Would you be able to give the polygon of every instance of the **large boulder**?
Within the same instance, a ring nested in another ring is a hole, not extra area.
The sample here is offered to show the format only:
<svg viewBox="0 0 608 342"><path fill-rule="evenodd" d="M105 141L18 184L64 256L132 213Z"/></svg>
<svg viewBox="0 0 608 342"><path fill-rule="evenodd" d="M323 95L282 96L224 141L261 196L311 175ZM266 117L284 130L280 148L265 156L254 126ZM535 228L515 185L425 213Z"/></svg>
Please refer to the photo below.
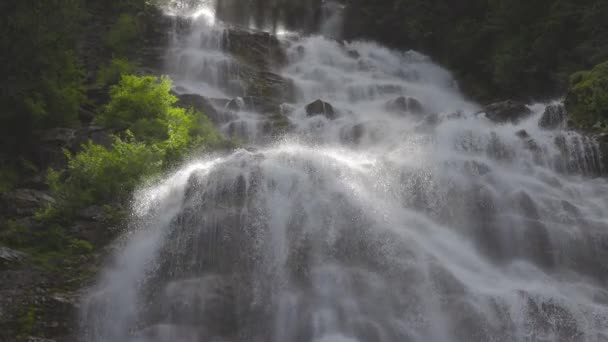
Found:
<svg viewBox="0 0 608 342"><path fill-rule="evenodd" d="M200 95L196 94L176 94L178 100L175 105L182 108L188 109L192 108L193 109L204 113L212 122L217 123L222 122L222 117L220 113L219 113L208 99Z"/></svg>
<svg viewBox="0 0 608 342"><path fill-rule="evenodd" d="M286 54L282 47L280 42L277 37L266 32L246 30L244 29L230 28L224 32L224 45L226 50L232 54L239 57L249 64L262 68L267 68L273 65L283 65L287 60Z"/></svg>
<svg viewBox="0 0 608 342"><path fill-rule="evenodd" d="M320 115L324 116L331 120L336 119L336 113L332 105L319 99L309 104L305 107L307 115L310 117Z"/></svg>
<svg viewBox="0 0 608 342"><path fill-rule="evenodd" d="M566 122L567 115L566 110L564 105L560 104L554 104L546 107L545 111L542 116L538 123L541 128L548 129L556 129L564 126Z"/></svg>
<svg viewBox="0 0 608 342"><path fill-rule="evenodd" d="M385 107L388 111L398 113L410 113L419 116L423 115L425 111L421 103L416 99L412 97L407 97L401 96L389 101L385 105Z"/></svg>
<svg viewBox="0 0 608 342"><path fill-rule="evenodd" d="M496 123L516 123L532 114L532 111L523 103L511 100L507 100L505 101L499 102L488 105L484 107L482 111L488 119Z"/></svg>
<svg viewBox="0 0 608 342"><path fill-rule="evenodd" d="M68 146L68 149L73 152L78 152L82 149L82 145L87 143L90 141L95 144L103 146L107 148L111 148L113 141L110 130L99 126L87 126L77 130L74 137L70 142Z"/></svg>

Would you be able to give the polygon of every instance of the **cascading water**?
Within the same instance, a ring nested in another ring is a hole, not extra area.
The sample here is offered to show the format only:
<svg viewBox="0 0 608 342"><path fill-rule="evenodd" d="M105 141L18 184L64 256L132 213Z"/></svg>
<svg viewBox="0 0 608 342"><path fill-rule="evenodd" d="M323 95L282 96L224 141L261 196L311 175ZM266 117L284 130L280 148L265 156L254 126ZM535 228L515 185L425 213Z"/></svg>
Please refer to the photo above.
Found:
<svg viewBox="0 0 608 342"><path fill-rule="evenodd" d="M368 42L339 43L319 36L306 37L290 34L281 39L288 58L280 74L294 83L295 101L281 107L288 118L291 132L271 143L260 142L257 122L266 120L264 113L253 110L227 111L226 122L247 121L255 134L242 135L257 147L190 163L166 179L135 194L132 226L119 244L116 256L82 306L83 341L165 342L232 341L398 342L415 341L608 341L608 181L593 176L603 173L594 141L572 131L540 129L538 123L546 105L532 105L532 114L517 123L495 124L478 113L480 108L462 97L449 73L415 52L399 53ZM182 62L169 70L183 92L197 92L213 99L248 95L232 68L239 68L224 46L225 35L207 7L198 8L206 19L195 21L187 36L176 40L170 54ZM305 106L320 97L325 115L314 115Z"/></svg>

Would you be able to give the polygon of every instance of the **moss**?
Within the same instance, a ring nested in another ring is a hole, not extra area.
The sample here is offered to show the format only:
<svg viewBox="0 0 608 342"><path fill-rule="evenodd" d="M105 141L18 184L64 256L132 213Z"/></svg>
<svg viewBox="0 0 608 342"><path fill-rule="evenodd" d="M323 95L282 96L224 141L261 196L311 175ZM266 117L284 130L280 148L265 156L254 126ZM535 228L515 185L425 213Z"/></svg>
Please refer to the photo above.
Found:
<svg viewBox="0 0 608 342"><path fill-rule="evenodd" d="M24 341L27 335L31 335L34 329L37 320L37 316L38 310L35 306L30 306L24 311L20 317L18 322L19 326L19 335L21 336L20 340Z"/></svg>

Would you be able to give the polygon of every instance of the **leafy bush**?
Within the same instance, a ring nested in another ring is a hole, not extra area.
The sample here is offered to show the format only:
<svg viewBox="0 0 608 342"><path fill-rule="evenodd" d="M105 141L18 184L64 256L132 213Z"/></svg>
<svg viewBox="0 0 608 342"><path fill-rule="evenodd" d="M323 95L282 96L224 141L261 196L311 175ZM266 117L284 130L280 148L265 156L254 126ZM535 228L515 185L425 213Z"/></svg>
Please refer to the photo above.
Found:
<svg viewBox="0 0 608 342"><path fill-rule="evenodd" d="M133 42L135 42L140 32L137 22L133 16L129 14L123 13L111 27L105 38L105 45L114 52L121 55L125 54L132 48Z"/></svg>
<svg viewBox="0 0 608 342"><path fill-rule="evenodd" d="M69 215L80 209L94 204L125 200L139 183L143 176L153 174L161 170L162 163L162 152L157 149L135 141L131 135L125 139L115 138L111 150L104 147L90 142L84 146L84 150L74 156L67 152L68 167L66 176L53 170L49 171L48 178L49 186L62 205L62 211Z"/></svg>
<svg viewBox="0 0 608 342"><path fill-rule="evenodd" d="M165 163L167 167L182 160L185 155L195 149L215 148L224 143L224 139L205 115L192 109L188 110L180 108L171 108L167 114L165 121L168 132L168 138L155 145L165 153Z"/></svg>
<svg viewBox="0 0 608 342"><path fill-rule="evenodd" d="M48 182L59 204L39 213L39 219L47 221L60 217L69 217L81 209L94 204L124 203L135 188L144 178L154 176L178 163L189 153L196 149L216 148L222 145L226 142L203 113L171 106L178 100L170 93L171 83L169 78L143 77L124 75L118 84L111 88L111 100L97 120L104 125L124 130L123 138L116 137L111 149L89 142L80 153L73 155L66 152L68 160L68 169L64 174L51 170L48 175Z"/></svg>
<svg viewBox="0 0 608 342"><path fill-rule="evenodd" d="M170 94L172 83L170 79L166 77L159 78L151 76L140 77L132 75L123 75L118 85L112 87L110 92L111 100L104 110L98 118L98 122L104 126L122 129L126 129L136 125L139 120L151 120L164 117L169 111L172 105L177 101L176 97Z"/></svg>
<svg viewBox="0 0 608 342"><path fill-rule="evenodd" d="M595 66L591 71L584 71L576 73L571 76L570 88L565 102L569 113L571 117L580 127L587 128L603 128L608 122L608 61Z"/></svg>
<svg viewBox="0 0 608 342"><path fill-rule="evenodd" d="M97 85L103 87L111 86L117 84L120 80L123 75L134 74L137 67L131 63L128 59L124 58L113 58L109 64L101 68L98 73L97 78Z"/></svg>

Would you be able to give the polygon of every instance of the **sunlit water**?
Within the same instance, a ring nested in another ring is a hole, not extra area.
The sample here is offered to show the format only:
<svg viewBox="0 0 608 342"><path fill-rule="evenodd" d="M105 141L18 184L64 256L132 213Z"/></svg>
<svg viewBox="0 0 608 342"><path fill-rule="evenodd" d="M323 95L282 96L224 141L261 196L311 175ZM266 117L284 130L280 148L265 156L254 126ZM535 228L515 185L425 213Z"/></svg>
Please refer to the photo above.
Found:
<svg viewBox="0 0 608 342"><path fill-rule="evenodd" d="M285 106L292 132L270 143L260 143L257 122L265 120L262 113L242 112L226 120L249 121L249 132L241 137L257 147L191 162L157 184L140 190L134 197L133 219L113 258L82 306L83 341L169 342L230 341L400 342L405 341L608 341L608 182L596 176L602 172L595 142L574 132L540 129L538 122L546 105L531 105L533 114L517 124L496 125L483 116L478 105L463 98L450 74L417 52L400 53L369 42L338 43L319 36L303 37L291 34L282 38L289 61L279 72L294 81L297 101ZM177 39L170 52L184 64L170 71L183 92L196 92L211 98L231 98L225 71L240 67L218 42L224 28L209 13L213 7L202 7L188 14L199 17L188 36ZM390 111L386 104L402 95L420 100L424 114ZM307 115L305 106L318 98L334 106L336 119Z"/></svg>

